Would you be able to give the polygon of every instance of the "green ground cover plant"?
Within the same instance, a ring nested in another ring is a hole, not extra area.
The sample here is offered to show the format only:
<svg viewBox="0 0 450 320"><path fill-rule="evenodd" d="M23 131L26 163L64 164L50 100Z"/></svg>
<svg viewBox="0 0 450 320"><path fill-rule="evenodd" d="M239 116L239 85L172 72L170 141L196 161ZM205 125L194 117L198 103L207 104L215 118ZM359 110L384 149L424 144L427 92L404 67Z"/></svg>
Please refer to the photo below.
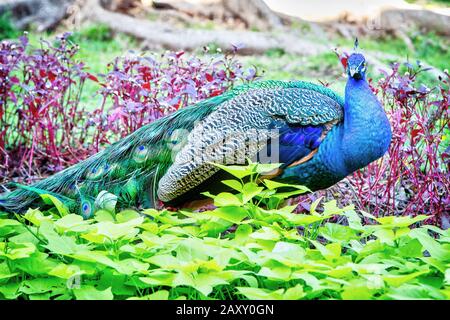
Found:
<svg viewBox="0 0 450 320"><path fill-rule="evenodd" d="M309 191L301 186L284 184L266 180L261 182L258 175L274 169L278 165L263 165L251 163L247 166L222 167L236 178L222 182L235 191L204 195L212 198L216 208L202 212L157 210L152 209L115 212L115 198L103 193L96 199L97 211L94 218L87 220L70 212L54 197L45 194L44 200L54 204L54 209L44 212L38 209L29 209L26 214L13 217L3 214L0 219L0 297L4 299L301 299L450 299L450 231L427 225L420 225L426 215L376 217L364 212L357 212L351 205L340 209L334 201L322 203L320 199L311 204L310 212L306 214L294 214L295 206L284 206L284 198Z"/></svg>

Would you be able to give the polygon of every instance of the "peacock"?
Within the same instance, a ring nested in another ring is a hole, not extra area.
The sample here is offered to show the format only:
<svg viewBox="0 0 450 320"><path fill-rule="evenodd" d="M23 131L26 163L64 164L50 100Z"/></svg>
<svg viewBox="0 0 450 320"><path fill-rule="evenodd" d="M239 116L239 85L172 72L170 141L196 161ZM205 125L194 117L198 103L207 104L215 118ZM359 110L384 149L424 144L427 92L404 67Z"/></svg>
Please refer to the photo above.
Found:
<svg viewBox="0 0 450 320"><path fill-rule="evenodd" d="M17 189L0 197L0 211L20 213L33 206L46 206L40 195L48 194L62 202L73 212L78 212L85 218L91 217L94 211L112 199L115 208L140 207L151 208L158 207L161 203L170 206L181 206L190 200L202 198L201 192L218 190L226 173L214 164L241 164L251 159L261 162L276 162L282 165L267 177L276 181L284 181L306 186L313 191L330 187L350 174L384 155L391 141L391 128L383 106L371 90L366 79L367 64L363 54L356 50L342 60L348 76L344 99L326 86L303 81L259 81L234 87L221 95L212 97L182 109L144 126L100 152L85 160L31 186L17 185Z"/></svg>

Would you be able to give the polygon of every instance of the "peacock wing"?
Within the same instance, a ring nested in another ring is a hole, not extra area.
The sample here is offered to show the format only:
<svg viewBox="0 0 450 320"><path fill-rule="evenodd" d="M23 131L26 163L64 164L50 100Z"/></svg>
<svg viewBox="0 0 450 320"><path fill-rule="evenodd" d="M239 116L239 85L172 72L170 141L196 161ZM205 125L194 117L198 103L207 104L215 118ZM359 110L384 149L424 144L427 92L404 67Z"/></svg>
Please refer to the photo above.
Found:
<svg viewBox="0 0 450 320"><path fill-rule="evenodd" d="M335 96L330 89L310 85L305 88L297 87L277 88L273 89L261 88L252 89L229 100L198 124L187 136L184 147L177 153L173 163L159 181L158 188L158 198L164 202L168 202L180 196L204 182L218 172L219 168L211 163L230 164L243 164L249 159L265 162L282 162L286 166L302 160L316 150L326 134L335 123L341 121L343 114L342 101Z"/></svg>

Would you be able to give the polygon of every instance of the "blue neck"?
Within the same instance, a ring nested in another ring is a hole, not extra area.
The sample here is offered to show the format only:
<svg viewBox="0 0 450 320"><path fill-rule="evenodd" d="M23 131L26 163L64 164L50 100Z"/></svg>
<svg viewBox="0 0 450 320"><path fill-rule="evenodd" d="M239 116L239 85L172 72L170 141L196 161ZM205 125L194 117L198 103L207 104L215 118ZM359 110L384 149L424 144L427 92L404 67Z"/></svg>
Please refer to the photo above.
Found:
<svg viewBox="0 0 450 320"><path fill-rule="evenodd" d="M359 130L360 128L354 126L354 124L365 120L364 113L370 112L374 109L377 109L378 101L371 91L369 86L365 78L359 80L349 77L346 85L345 92L344 117L344 127L346 132L355 130ZM370 102L374 102L375 99L377 103L367 103Z"/></svg>
<svg viewBox="0 0 450 320"><path fill-rule="evenodd" d="M381 104L371 90L365 78L357 80L350 77L347 82L345 93L344 118L342 145L342 150L345 166L349 174L350 173L365 166L371 162L379 158L387 151L391 138L391 132L390 125L384 110Z"/></svg>

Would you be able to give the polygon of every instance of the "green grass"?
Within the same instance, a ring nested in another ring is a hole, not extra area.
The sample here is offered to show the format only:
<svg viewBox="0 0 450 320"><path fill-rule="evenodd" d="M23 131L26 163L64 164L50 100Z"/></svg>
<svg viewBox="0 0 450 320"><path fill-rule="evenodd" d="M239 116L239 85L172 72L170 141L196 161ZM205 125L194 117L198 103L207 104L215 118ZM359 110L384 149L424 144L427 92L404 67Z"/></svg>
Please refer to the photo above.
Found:
<svg viewBox="0 0 450 320"><path fill-rule="evenodd" d="M378 218L364 214L374 224L362 225L360 216L352 207L338 208L335 201L319 205L317 201L312 205L310 214L293 214L294 206L279 206L280 202L290 195L304 193L306 188L291 185L293 192L279 191L289 185L268 181L263 185L256 184L258 174L274 169L274 165L251 164L246 167L224 167L237 178L223 182L237 190L237 194L225 193L210 195L218 209L198 213L185 210L177 212L153 210L114 212L114 203L109 203L98 210L93 218L84 221L80 215L71 213L60 203L53 198L56 207L46 213L33 208L15 220L0 216L0 298L13 299L450 299L449 263L450 259L450 233L431 226L416 226L428 216ZM345 224L333 223L330 217L339 217ZM241 179L250 175L250 181L244 184Z"/></svg>
<svg viewBox="0 0 450 320"><path fill-rule="evenodd" d="M1 14L0 15L0 41L4 39L12 39L17 37L20 33L14 26L11 21L11 13L7 11Z"/></svg>
<svg viewBox="0 0 450 320"><path fill-rule="evenodd" d="M450 5L450 0L406 0L406 2L416 4L423 4L421 5L436 7L436 6L440 7L444 7L448 8Z"/></svg>

